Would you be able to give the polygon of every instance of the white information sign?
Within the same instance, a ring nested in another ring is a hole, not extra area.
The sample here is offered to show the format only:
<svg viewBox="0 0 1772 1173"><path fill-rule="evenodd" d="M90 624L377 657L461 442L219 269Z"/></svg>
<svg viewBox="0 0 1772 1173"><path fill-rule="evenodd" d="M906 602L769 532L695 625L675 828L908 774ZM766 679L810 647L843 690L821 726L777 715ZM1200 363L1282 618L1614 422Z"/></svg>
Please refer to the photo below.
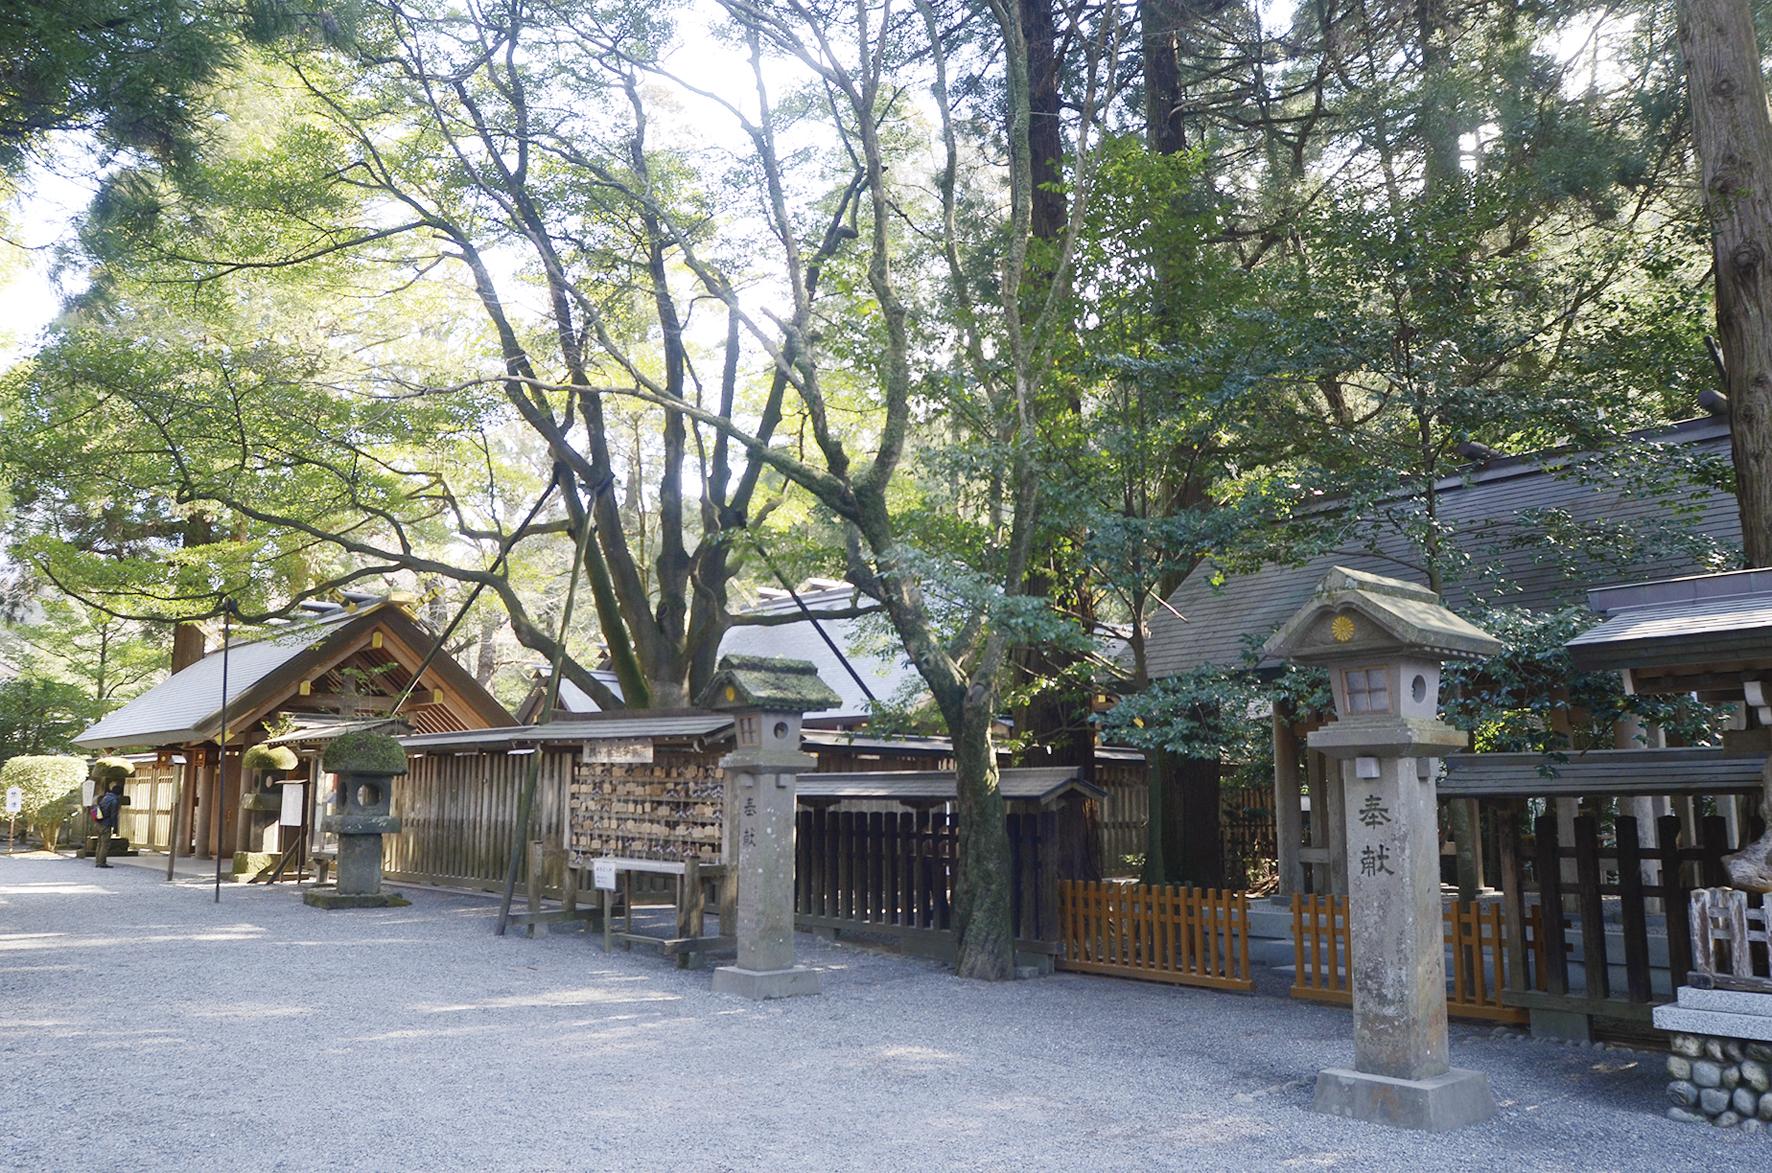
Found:
<svg viewBox="0 0 1772 1173"><path fill-rule="evenodd" d="M23 795L22 787L12 786L7 789L5 800L5 812L9 815L16 815L22 811Z"/></svg>
<svg viewBox="0 0 1772 1173"><path fill-rule="evenodd" d="M613 891L616 887L616 879L617 871L615 861L606 859L592 860L593 881L596 889Z"/></svg>
<svg viewBox="0 0 1772 1173"><path fill-rule="evenodd" d="M278 821L283 826L302 826L303 818L305 786L300 781L281 785L281 808Z"/></svg>

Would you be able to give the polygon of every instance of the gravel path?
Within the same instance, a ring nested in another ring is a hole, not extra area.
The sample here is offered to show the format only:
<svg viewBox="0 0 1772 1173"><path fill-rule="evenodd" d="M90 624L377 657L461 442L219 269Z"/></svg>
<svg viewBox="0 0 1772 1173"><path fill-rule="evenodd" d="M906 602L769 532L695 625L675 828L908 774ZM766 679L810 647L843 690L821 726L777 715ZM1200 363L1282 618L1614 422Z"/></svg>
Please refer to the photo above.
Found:
<svg viewBox="0 0 1772 1173"><path fill-rule="evenodd" d="M827 969L825 996L761 1005L709 993L707 973L679 972L644 954L606 956L584 935L495 939L491 901L418 890L409 909L325 913L302 906L294 888L225 888L218 908L205 885L120 866L103 878L82 861L0 856L0 1165L23 1168L844 1168L1090 1168L1627 1169L1768 1168L1772 1141L1663 1120L1661 1057L1646 1053L1566 1047L1454 1025L1454 1061L1489 1072L1503 1111L1487 1124L1438 1138L1355 1124L1306 1112L1314 1071L1352 1058L1347 1012L1269 997L1241 996L1073 975L996 986L957 980L930 964L801 940L806 959Z"/></svg>

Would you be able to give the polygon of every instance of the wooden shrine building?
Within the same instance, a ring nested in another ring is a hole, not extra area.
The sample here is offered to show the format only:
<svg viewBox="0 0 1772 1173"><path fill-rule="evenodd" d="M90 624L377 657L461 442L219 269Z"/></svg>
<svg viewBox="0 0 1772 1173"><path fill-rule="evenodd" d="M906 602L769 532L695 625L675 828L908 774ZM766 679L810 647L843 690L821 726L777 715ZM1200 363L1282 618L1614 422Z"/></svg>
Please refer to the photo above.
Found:
<svg viewBox="0 0 1772 1173"><path fill-rule="evenodd" d="M222 704L223 652L215 650L97 722L76 738L76 745L93 752L150 754L129 787L131 802L124 815L123 832L143 846L164 849L176 838L179 854L232 854L246 836L239 753L284 723L334 724L387 719L437 638L399 603L385 599L334 606L234 643L227 655L229 726L223 755ZM447 655L437 655L398 714L405 726L419 733L452 733L510 724L510 715L475 678ZM317 765L309 754L309 781L318 782ZM311 817L315 786L304 797Z"/></svg>

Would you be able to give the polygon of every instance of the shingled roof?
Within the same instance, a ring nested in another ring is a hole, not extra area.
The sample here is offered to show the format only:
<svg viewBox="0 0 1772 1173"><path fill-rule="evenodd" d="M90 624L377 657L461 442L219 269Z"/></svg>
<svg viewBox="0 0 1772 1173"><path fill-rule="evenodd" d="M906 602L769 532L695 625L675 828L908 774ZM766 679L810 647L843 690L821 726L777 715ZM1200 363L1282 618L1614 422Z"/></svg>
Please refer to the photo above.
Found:
<svg viewBox="0 0 1772 1173"><path fill-rule="evenodd" d="M376 603L342 610L234 642L226 657L231 725L235 738L272 708L299 700L302 681L332 670L348 656L374 655L391 664L403 658L413 668L435 637L395 603ZM74 743L88 749L167 746L214 739L219 735L223 654L218 650L176 673L86 729ZM438 656L427 671L427 682L442 681L449 698L433 704L416 697L406 713L422 724L436 723L445 728L504 725L510 714L447 654ZM366 644L379 631L388 639L371 653ZM378 678L376 686L392 686L394 677Z"/></svg>
<svg viewBox="0 0 1772 1173"><path fill-rule="evenodd" d="M1442 480L1437 487L1440 518L1478 557L1470 575L1444 584L1445 603L1457 611L1484 601L1542 611L1580 603L1587 588L1646 578L1711 571L1684 554L1652 556L1630 565L1583 563L1574 575L1555 554L1574 554L1534 544L1531 511L1562 510L1577 524L1651 522L1664 516L1665 502L1571 475L1555 475L1579 454L1558 452L1501 459ZM1223 576L1212 562L1199 566L1168 600L1177 615L1161 609L1152 621L1148 649L1151 676L1171 676L1207 663L1231 667L1244 663L1250 643L1263 641L1310 598L1318 583L1336 566L1422 582L1426 577L1408 567L1408 550L1399 535L1381 534L1374 551L1355 541L1295 566L1268 565L1251 574ZM1687 503L1695 510L1690 529L1729 547L1741 542L1735 498L1722 492L1695 489ZM1638 439L1728 456L1729 436L1725 421L1705 418L1639 434Z"/></svg>

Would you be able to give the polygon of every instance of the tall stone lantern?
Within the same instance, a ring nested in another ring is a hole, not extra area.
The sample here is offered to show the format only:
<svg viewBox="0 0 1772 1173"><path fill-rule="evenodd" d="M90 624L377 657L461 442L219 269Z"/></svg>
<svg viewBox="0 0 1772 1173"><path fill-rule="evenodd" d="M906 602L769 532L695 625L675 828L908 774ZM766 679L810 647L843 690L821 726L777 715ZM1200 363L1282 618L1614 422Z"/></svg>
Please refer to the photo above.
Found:
<svg viewBox="0 0 1772 1173"><path fill-rule="evenodd" d="M1433 591L1403 581L1335 567L1312 597L1266 644L1267 655L1329 670L1337 719L1309 735L1308 746L1340 761L1349 881L1349 938L1355 1033L1355 1066L1320 1071L1312 1107L1319 1112L1438 1132L1486 1119L1496 1110L1486 1075L1449 1065L1436 795L1438 758L1467 744L1467 735L1437 719L1439 683L1444 660L1485 658L1502 650L1499 641L1446 609Z"/></svg>
<svg viewBox="0 0 1772 1173"><path fill-rule="evenodd" d="M335 775L334 812L322 818L322 829L338 834L337 886L316 886L303 893L304 903L323 908L399 907L411 903L403 897L382 891L382 836L400 831L402 820L391 814L392 780L408 771L404 748L392 736L371 730L344 734L330 743L322 755L322 768Z"/></svg>
<svg viewBox="0 0 1772 1173"><path fill-rule="evenodd" d="M720 763L728 774L727 816L738 876L736 910L737 964L716 968L712 989L757 1000L820 993L821 973L795 963L793 906L796 775L817 763L799 750L803 713L835 707L841 700L819 677L811 662L730 654L723 658L700 700L701 707L734 714L736 746Z"/></svg>

